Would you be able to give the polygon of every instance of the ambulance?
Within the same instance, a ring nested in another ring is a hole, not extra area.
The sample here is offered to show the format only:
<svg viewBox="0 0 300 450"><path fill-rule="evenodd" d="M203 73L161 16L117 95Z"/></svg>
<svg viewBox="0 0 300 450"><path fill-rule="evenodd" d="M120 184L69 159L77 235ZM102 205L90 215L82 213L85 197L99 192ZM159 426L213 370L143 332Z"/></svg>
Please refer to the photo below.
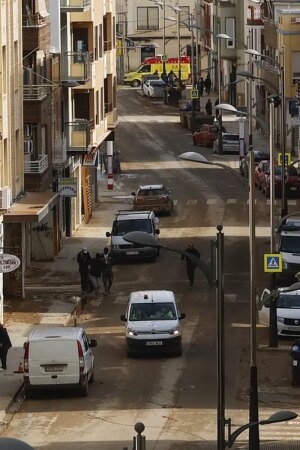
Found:
<svg viewBox="0 0 300 450"><path fill-rule="evenodd" d="M163 62L161 57L153 57L151 58L146 58L142 64L134 71L128 73L124 75L123 83L130 86L135 87L139 87L141 84L143 75L150 75L154 74L157 69L158 75L161 76L163 69ZM183 81L190 78L191 70L190 57L181 57L180 61L181 77ZM167 74L172 70L177 78L179 67L178 62L178 58L168 58L165 62L165 69Z"/></svg>

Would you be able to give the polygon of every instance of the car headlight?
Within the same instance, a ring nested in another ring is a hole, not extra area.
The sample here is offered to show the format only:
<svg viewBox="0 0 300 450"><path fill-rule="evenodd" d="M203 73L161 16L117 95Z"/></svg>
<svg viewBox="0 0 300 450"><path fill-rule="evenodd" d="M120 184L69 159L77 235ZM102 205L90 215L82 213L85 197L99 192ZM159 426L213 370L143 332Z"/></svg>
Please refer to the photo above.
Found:
<svg viewBox="0 0 300 450"><path fill-rule="evenodd" d="M283 258L282 263L282 267L283 269L287 269L288 267L288 265L287 260L286 262Z"/></svg>
<svg viewBox="0 0 300 450"><path fill-rule="evenodd" d="M134 329L128 328L127 332L129 336L136 336L137 334L137 333Z"/></svg>
<svg viewBox="0 0 300 450"><path fill-rule="evenodd" d="M180 334L179 333L179 327L176 327L174 328L170 330L169 329L169 334L174 335Z"/></svg>
<svg viewBox="0 0 300 450"><path fill-rule="evenodd" d="M277 321L283 323L284 323L284 318L282 317L278 317L277 315Z"/></svg>

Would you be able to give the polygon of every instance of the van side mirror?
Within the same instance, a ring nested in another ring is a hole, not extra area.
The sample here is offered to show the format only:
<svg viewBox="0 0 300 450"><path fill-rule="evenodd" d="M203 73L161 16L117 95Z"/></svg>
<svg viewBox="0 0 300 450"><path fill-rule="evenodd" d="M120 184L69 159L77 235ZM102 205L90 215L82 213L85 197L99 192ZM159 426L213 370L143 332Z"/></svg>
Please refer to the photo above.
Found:
<svg viewBox="0 0 300 450"><path fill-rule="evenodd" d="M106 232L106 237L110 237L111 235L111 233L110 232Z"/></svg>
<svg viewBox="0 0 300 450"><path fill-rule="evenodd" d="M158 229L156 229L155 232L155 234L159 235L160 234L160 230Z"/></svg>
<svg viewBox="0 0 300 450"><path fill-rule="evenodd" d="M126 316L125 315L121 315L120 318L121 321L126 322L127 322Z"/></svg>
<svg viewBox="0 0 300 450"><path fill-rule="evenodd" d="M186 318L186 314L185 313L181 313L179 319L181 320Z"/></svg>
<svg viewBox="0 0 300 450"><path fill-rule="evenodd" d="M97 346L97 341L95 339L91 339L89 343L89 347L91 347L92 348Z"/></svg>

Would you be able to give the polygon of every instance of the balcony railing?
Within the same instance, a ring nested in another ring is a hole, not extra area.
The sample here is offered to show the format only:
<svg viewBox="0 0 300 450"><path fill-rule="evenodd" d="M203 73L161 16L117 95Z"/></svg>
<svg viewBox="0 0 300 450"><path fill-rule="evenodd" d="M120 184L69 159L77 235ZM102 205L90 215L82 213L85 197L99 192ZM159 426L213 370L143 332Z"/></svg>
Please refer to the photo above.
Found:
<svg viewBox="0 0 300 450"><path fill-rule="evenodd" d="M46 24L46 18L41 16L39 13L35 13L37 14L33 14L23 15L22 18L22 26L25 27L38 27L42 26Z"/></svg>
<svg viewBox="0 0 300 450"><path fill-rule="evenodd" d="M45 86L28 85L24 85L23 88L23 100L28 101L40 101L47 97L48 91L47 87Z"/></svg>
<svg viewBox="0 0 300 450"><path fill-rule="evenodd" d="M108 41L104 41L104 51L108 51L112 50L112 41L110 40Z"/></svg>
<svg viewBox="0 0 300 450"><path fill-rule="evenodd" d="M89 10L91 6L91 0L60 0L60 4L61 8L64 12L83 12Z"/></svg>
<svg viewBox="0 0 300 450"><path fill-rule="evenodd" d="M41 174L45 172L48 168L48 155L39 155L37 160L26 161L25 159L24 164L24 173L27 174Z"/></svg>
<svg viewBox="0 0 300 450"><path fill-rule="evenodd" d="M72 153L78 153L87 152L90 144L90 133L94 128L94 121L85 119L76 119L72 122L65 123L67 139L67 152Z"/></svg>
<svg viewBox="0 0 300 450"><path fill-rule="evenodd" d="M92 52L65 52L62 67L62 81L69 81L86 82L90 78L91 74L91 63L93 59Z"/></svg>

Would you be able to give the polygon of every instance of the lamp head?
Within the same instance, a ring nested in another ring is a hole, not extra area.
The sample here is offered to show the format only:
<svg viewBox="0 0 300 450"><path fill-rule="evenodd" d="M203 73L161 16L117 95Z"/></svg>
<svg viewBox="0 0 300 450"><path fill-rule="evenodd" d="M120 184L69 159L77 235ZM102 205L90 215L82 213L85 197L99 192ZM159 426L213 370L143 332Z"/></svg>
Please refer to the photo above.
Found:
<svg viewBox="0 0 300 450"><path fill-rule="evenodd" d="M123 239L128 242L135 244L140 245L157 248L160 248L161 246L160 242L155 238L151 235L145 232L137 231L132 231L134 232L130 232L123 235Z"/></svg>
<svg viewBox="0 0 300 450"><path fill-rule="evenodd" d="M222 103L218 105L217 104L215 108L223 111L231 112L236 113L240 113L235 107L229 104L222 104Z"/></svg>
<svg viewBox="0 0 300 450"><path fill-rule="evenodd" d="M213 164L213 162L207 160L207 158L201 154L194 152L184 152L178 156L179 158L180 159L195 162L206 164Z"/></svg>

